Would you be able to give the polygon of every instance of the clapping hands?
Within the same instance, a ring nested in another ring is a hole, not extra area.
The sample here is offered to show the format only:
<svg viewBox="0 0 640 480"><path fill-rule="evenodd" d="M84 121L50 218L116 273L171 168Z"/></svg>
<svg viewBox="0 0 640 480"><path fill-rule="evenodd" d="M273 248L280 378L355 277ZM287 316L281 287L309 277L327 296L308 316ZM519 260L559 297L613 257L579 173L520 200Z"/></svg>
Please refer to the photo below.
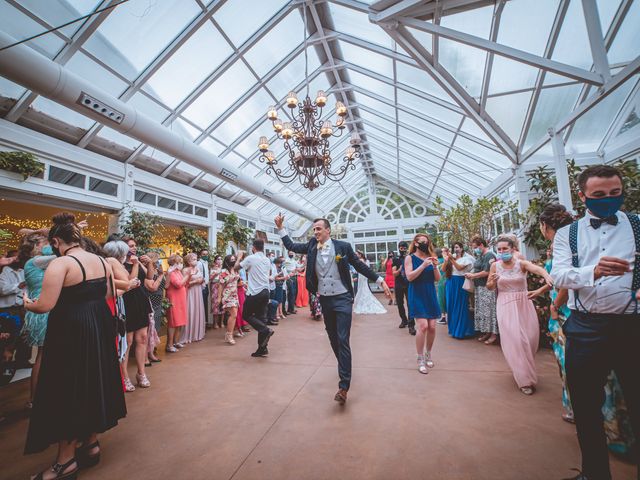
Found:
<svg viewBox="0 0 640 480"><path fill-rule="evenodd" d="M281 213L280 213L275 217L274 221L277 229L279 230L283 229L284 225L284 220L285 218L283 214Z"/></svg>

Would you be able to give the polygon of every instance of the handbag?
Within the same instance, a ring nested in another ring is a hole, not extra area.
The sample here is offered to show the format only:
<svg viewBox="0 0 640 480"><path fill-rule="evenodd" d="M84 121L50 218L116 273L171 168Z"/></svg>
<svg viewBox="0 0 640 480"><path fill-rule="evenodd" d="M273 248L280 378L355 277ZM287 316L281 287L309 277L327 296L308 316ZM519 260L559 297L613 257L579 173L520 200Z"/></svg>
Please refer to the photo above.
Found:
<svg viewBox="0 0 640 480"><path fill-rule="evenodd" d="M466 291L470 293L474 292L475 288L474 281L468 278L465 278L462 288Z"/></svg>

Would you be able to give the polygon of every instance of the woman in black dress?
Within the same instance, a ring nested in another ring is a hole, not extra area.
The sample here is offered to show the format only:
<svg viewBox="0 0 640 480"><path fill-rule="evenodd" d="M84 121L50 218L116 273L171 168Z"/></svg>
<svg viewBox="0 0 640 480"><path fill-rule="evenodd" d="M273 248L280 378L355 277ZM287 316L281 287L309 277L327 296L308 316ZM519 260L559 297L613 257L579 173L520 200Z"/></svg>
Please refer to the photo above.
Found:
<svg viewBox="0 0 640 480"><path fill-rule="evenodd" d="M126 410L115 343L116 329L115 323L105 299L111 295L112 268L101 258L82 249L80 245L80 232L72 214L62 213L53 217L54 224L49 233L49 241L58 258L51 262L45 273L41 295L34 302L25 295L25 309L37 313L50 312L38 386L35 395L25 450L26 454L44 451L51 443L58 443L58 456L53 466L34 477L38 480L59 479L75 479L79 468L96 464L100 457L100 447L95 436L117 425L118 420L126 415Z"/></svg>
<svg viewBox="0 0 640 480"><path fill-rule="evenodd" d="M135 355L137 370L136 378L138 387L146 388L151 386L145 371L145 364L147 360L147 351L149 315L154 313L145 287L150 287L153 283L153 277L155 270L152 263L147 255L143 255L138 259L137 254L137 246L135 240L131 237L126 237L122 239L129 247L129 252L124 266L129 273L129 279L139 278L140 286L132 289L123 294L126 315L127 347L121 366L126 391L130 392L136 389L129 378L127 367L131 346L135 339Z"/></svg>

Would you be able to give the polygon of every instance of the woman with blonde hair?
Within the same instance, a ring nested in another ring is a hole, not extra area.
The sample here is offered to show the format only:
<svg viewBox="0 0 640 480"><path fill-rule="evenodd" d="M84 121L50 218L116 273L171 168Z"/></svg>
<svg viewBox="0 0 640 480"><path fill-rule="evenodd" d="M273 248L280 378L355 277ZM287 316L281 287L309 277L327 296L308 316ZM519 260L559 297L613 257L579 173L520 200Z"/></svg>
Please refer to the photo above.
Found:
<svg viewBox="0 0 640 480"><path fill-rule="evenodd" d="M424 233L417 233L414 238L409 248L409 253L404 264L406 276L409 283L408 294L409 318L415 318L417 331L416 336L416 344L418 368L419 372L424 374L428 373L427 367L433 368L434 364L431 355L436 333L436 322L441 316L441 311L439 306L435 284L440 280L440 273L438 268L438 261L430 237Z"/></svg>
<svg viewBox="0 0 640 480"><path fill-rule="evenodd" d="M187 323L187 293L186 286L190 282L191 278L190 274L183 275L182 270L182 256L175 254L169 257L168 262L169 267L168 272L168 282L166 292L166 296L171 304L166 313L168 322L168 337L166 347L167 353L177 353L178 340L181 335L181 331Z"/></svg>

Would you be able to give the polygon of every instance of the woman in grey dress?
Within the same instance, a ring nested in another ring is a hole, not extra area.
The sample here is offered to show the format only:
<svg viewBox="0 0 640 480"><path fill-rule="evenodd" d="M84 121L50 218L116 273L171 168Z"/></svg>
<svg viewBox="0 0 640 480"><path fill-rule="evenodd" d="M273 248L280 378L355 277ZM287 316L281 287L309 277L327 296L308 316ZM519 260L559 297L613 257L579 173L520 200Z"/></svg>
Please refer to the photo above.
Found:
<svg viewBox="0 0 640 480"><path fill-rule="evenodd" d="M498 330L498 326L496 314L496 292L486 288L487 279L491 265L496 261L496 257L488 248L487 241L478 235L471 240L471 245L476 256L476 262L474 263L473 272L466 274L466 278L473 279L475 288L475 329L482 334L477 339L488 345L495 343L497 339Z"/></svg>

